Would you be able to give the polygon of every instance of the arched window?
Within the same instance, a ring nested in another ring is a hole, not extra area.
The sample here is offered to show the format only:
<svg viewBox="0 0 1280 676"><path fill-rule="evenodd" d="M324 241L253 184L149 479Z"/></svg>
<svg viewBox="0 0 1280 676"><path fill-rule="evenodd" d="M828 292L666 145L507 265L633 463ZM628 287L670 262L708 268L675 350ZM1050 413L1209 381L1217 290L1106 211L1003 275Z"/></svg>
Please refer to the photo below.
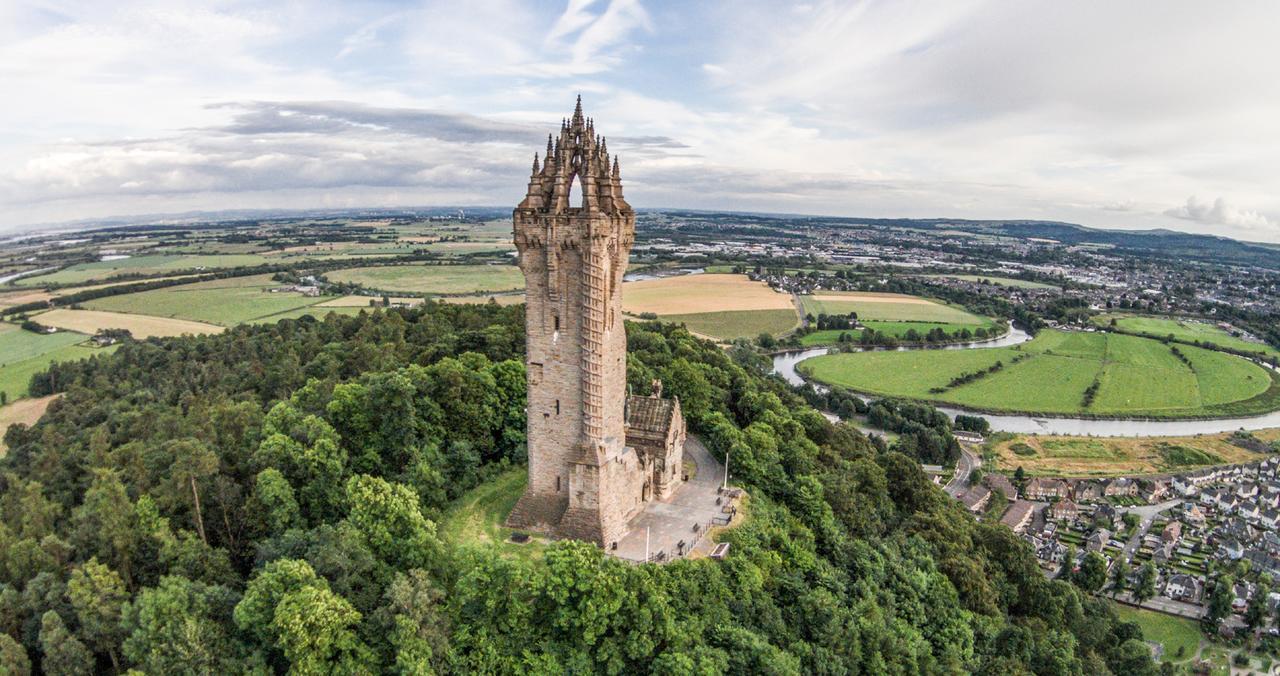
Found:
<svg viewBox="0 0 1280 676"><path fill-rule="evenodd" d="M576 173L571 176L569 189L567 206L571 208L581 206L585 206L581 193L580 180Z"/></svg>

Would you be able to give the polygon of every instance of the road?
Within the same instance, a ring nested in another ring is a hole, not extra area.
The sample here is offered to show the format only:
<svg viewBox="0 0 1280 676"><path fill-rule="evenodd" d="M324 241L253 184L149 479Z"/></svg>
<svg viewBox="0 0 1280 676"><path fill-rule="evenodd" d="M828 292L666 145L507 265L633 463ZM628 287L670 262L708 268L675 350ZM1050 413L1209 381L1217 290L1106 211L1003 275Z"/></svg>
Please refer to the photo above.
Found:
<svg viewBox="0 0 1280 676"><path fill-rule="evenodd" d="M955 499L968 488L970 474L975 470L981 467L981 458L970 451L962 444L954 475L943 489Z"/></svg>
<svg viewBox="0 0 1280 676"><path fill-rule="evenodd" d="M1121 514L1133 513L1139 515L1142 520L1122 550L1125 560L1131 560L1134 554L1141 545L1143 539L1157 515L1181 503L1182 499L1176 499L1153 505L1136 506L1125 509L1117 510Z"/></svg>

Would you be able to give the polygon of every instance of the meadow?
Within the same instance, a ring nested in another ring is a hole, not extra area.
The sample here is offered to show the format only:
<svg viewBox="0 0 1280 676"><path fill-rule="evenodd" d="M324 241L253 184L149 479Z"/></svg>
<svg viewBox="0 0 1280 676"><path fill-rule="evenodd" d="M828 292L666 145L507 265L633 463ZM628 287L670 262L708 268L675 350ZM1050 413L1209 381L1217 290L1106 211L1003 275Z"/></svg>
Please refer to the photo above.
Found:
<svg viewBox="0 0 1280 676"><path fill-rule="evenodd" d="M1187 363L1158 341L1120 334L1043 331L1028 343L1012 347L953 350L880 351L818 356L802 363L801 369L816 379L869 394L929 400L983 410L1069 415L1078 414L1117 417L1181 417L1250 415L1280 408L1280 384L1272 373L1245 359L1188 345L1178 346ZM958 384L952 380L981 371L990 372ZM1085 391L1097 382L1096 394L1086 406ZM1003 367L991 371L998 361Z"/></svg>
<svg viewBox="0 0 1280 676"><path fill-rule="evenodd" d="M1101 325L1108 325L1113 317L1119 330L1161 337L1172 335L1179 340L1205 343L1243 352L1262 352L1270 356L1280 357L1280 349L1261 343L1249 341L1233 336L1227 331L1212 323L1204 321L1137 316L1101 315L1094 319Z"/></svg>
<svg viewBox="0 0 1280 676"><path fill-rule="evenodd" d="M855 312L860 320L906 321L982 326L989 321L963 309L916 296L888 293L823 291L816 294L801 297L806 313L816 316L820 314L834 315Z"/></svg>
<svg viewBox="0 0 1280 676"><path fill-rule="evenodd" d="M692 332L716 339L727 340L746 337L753 338L763 333L778 335L792 330L800 323L790 295L776 292L762 282L753 281L744 275L724 274L695 274L624 283L623 298L623 311L632 315L654 313L663 321L682 323Z"/></svg>
<svg viewBox="0 0 1280 676"><path fill-rule="evenodd" d="M997 468L1011 472L1019 466L1031 476L1077 477L1130 476L1184 470L1189 467L1252 462L1265 456L1231 443L1231 433L1182 437L1091 437L1044 435L1000 435L988 444L989 450L995 455ZM1280 440L1280 428L1252 432L1257 439L1266 442Z"/></svg>
<svg viewBox="0 0 1280 676"><path fill-rule="evenodd" d="M320 297L307 297L292 291L269 291L282 285L271 280L270 275L264 274L187 284L87 301L83 305L88 309L183 319L228 327L251 321L267 319L319 303L327 299Z"/></svg>
<svg viewBox="0 0 1280 676"><path fill-rule="evenodd" d="M519 268L513 265L432 265L413 264L389 266L349 268L328 273L326 277L332 282L358 283L368 289L393 293L405 293L439 295L474 294L481 292L505 291L524 288L524 280Z"/></svg>
<svg viewBox="0 0 1280 676"><path fill-rule="evenodd" d="M148 254L122 259L78 264L47 274L24 278L17 281L19 286L39 286L47 284L80 284L91 281L105 281L114 276L126 274L157 275L169 272L216 268L221 269L269 264L273 262L270 258L256 254L187 255L181 254Z"/></svg>

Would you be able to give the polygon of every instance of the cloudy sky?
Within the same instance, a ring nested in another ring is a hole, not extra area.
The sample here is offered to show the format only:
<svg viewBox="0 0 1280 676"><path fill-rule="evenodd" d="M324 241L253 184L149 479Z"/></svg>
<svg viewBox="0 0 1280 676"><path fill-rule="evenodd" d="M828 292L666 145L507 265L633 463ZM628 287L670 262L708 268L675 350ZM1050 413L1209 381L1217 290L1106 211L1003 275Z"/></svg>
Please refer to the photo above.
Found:
<svg viewBox="0 0 1280 676"><path fill-rule="evenodd" d="M1280 2L853 1L788 5L775 0L664 2L645 0L336 2L304 0L249 1L0 0L0 228L100 217L210 209L436 205L513 205L522 195L530 162L578 94L620 158L629 197L634 206L707 208L864 216L1060 219L1099 227L1179 229L1276 243L1280 234Z"/></svg>

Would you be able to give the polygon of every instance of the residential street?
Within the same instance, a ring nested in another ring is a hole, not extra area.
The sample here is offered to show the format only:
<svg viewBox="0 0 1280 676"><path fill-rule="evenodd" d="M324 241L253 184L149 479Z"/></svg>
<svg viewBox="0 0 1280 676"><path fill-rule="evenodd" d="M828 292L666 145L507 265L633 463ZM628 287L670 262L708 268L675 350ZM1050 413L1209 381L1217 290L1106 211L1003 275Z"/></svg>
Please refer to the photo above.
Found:
<svg viewBox="0 0 1280 676"><path fill-rule="evenodd" d="M955 472L952 479L946 485L944 490L954 498L967 489L969 476L975 470L981 467L982 462L979 456L968 450L962 443L960 457L957 461Z"/></svg>
<svg viewBox="0 0 1280 676"><path fill-rule="evenodd" d="M1131 513L1138 514L1142 520L1137 528L1124 547L1123 553L1126 560L1132 560L1133 555L1140 546L1143 538L1149 529L1156 516L1160 513L1181 504L1182 499L1176 499L1153 505L1138 506L1116 510L1122 514Z"/></svg>

